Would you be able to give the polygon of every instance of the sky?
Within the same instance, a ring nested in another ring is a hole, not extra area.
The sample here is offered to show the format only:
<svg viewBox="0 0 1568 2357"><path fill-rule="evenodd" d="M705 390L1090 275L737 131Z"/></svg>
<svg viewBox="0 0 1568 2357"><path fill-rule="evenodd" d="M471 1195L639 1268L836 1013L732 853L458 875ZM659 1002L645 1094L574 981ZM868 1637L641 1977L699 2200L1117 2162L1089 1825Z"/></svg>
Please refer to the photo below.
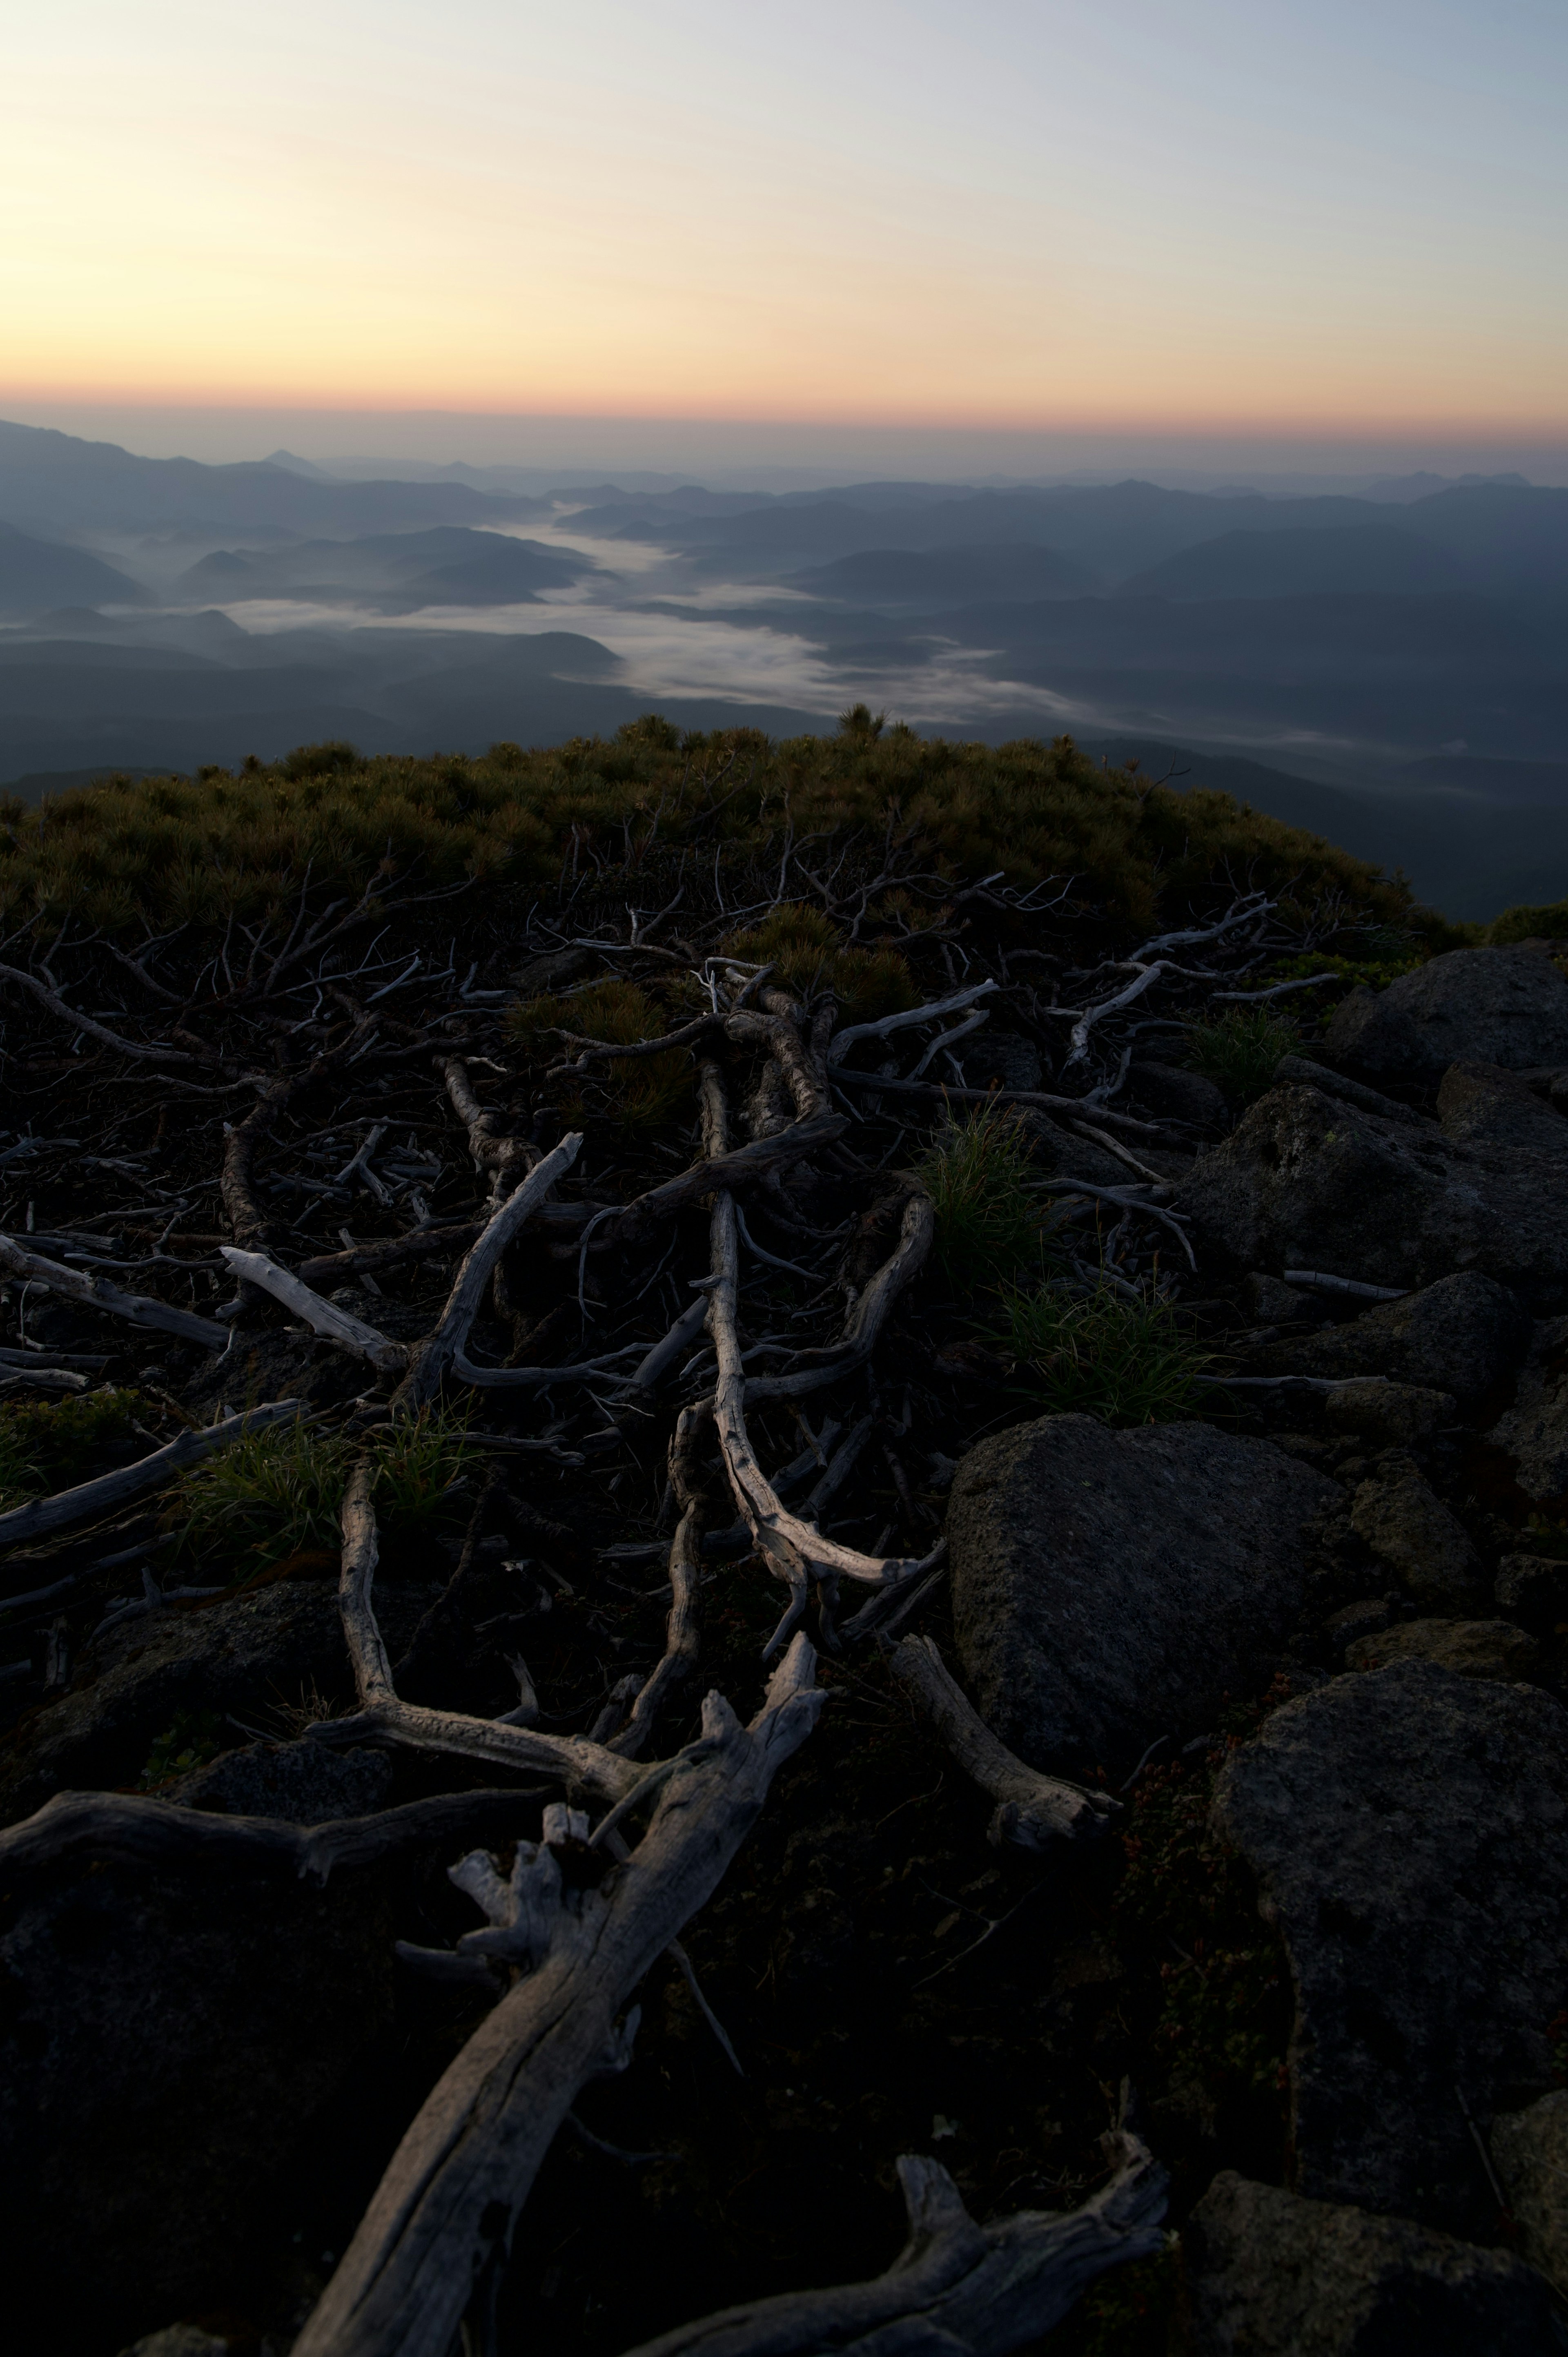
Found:
<svg viewBox="0 0 1568 2357"><path fill-rule="evenodd" d="M1033 437L1271 438L1281 447L1530 447L1568 440L1568 318L1563 258L1568 193L1568 11L1556 0L605 0L566 10L555 0L10 0L0 111L0 414L44 424L142 409L352 414L360 449L378 414L759 423L805 437L873 431L1014 446Z"/></svg>

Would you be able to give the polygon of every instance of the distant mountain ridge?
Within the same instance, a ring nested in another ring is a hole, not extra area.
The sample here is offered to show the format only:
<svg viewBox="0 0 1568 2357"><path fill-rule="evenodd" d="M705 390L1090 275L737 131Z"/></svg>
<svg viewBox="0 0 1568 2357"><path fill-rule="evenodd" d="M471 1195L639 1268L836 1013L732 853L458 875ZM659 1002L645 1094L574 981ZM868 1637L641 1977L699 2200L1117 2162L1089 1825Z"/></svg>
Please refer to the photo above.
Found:
<svg viewBox="0 0 1568 2357"><path fill-rule="evenodd" d="M345 534L438 524L518 520L542 512L539 500L477 490L460 483L351 482L310 478L271 461L210 466L194 460L142 458L113 444L90 442L48 429L0 422L0 518L31 530L120 530L157 526L272 526L304 533Z"/></svg>

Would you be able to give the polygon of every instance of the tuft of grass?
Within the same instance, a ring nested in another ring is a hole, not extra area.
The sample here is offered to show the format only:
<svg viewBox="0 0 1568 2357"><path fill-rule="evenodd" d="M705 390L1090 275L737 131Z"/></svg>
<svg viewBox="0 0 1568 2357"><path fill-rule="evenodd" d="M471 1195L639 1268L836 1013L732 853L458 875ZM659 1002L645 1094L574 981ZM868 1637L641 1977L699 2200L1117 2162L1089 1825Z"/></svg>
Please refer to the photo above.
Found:
<svg viewBox="0 0 1568 2357"><path fill-rule="evenodd" d="M1233 1105L1245 1107L1268 1090L1280 1057L1296 1051L1302 1040L1295 1023L1261 1007L1233 1007L1211 1021L1195 1024L1187 1031L1187 1065L1216 1083Z"/></svg>
<svg viewBox="0 0 1568 2357"><path fill-rule="evenodd" d="M253 1573L311 1550L336 1554L340 1544L340 1508L350 1468L360 1450L353 1442L295 1423L252 1435L185 1474L171 1498L164 1519L178 1534L181 1553L244 1565ZM456 1415L427 1411L415 1419L393 1425L369 1443L379 1520L389 1535L412 1535L433 1525L449 1512L448 1491L474 1457L464 1420Z"/></svg>
<svg viewBox="0 0 1568 2357"><path fill-rule="evenodd" d="M1171 1306L1156 1300L1130 1299L1105 1285L1086 1298L1075 1298L1048 1284L1028 1290L1008 1286L1002 1290L1005 1340L1030 1395L1054 1413L1085 1413L1121 1427L1186 1419L1195 1415L1211 1358L1182 1329Z"/></svg>
<svg viewBox="0 0 1568 2357"><path fill-rule="evenodd" d="M986 1105L952 1116L934 1138L917 1168L934 1202L937 1256L948 1279L956 1287L989 1278L1011 1277L1019 1267L1038 1259L1050 1213L1041 1198L1023 1132L1015 1116L1004 1108Z"/></svg>

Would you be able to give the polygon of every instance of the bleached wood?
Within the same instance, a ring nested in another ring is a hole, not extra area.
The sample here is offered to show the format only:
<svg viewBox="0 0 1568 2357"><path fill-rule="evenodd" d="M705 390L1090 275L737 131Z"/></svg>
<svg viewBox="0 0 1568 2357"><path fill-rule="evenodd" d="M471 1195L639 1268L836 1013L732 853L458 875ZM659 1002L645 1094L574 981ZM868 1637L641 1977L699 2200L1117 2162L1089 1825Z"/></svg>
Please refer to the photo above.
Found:
<svg viewBox="0 0 1568 2357"><path fill-rule="evenodd" d="M994 1845L1005 1839L1029 1850L1042 1850L1058 1841L1079 1841L1098 1836L1119 1809L1111 1796L1033 1770L1006 1748L983 1721L947 1668L933 1640L911 1634L892 1649L887 1657L891 1673L929 1716L960 1766L999 1804L987 1835Z"/></svg>
<svg viewBox="0 0 1568 2357"><path fill-rule="evenodd" d="M265 1254L226 1244L219 1249L236 1276L256 1286L294 1312L316 1331L384 1374L399 1373L407 1366L407 1348L326 1300Z"/></svg>
<svg viewBox="0 0 1568 2357"><path fill-rule="evenodd" d="M1116 2171L1105 2187L1075 2212L1021 2212L982 2228L971 2218L949 2173L931 2158L905 2155L897 2162L908 2218L908 2240L887 2273L869 2282L779 2296L725 2310L680 2327L627 2353L627 2357L816 2357L830 2350L838 2357L999 2357L1040 2337L1065 2316L1090 2280L1112 2266L1150 2255L1162 2246L1168 2179L1139 2140L1118 2131L1101 2141Z"/></svg>
<svg viewBox="0 0 1568 2357"><path fill-rule="evenodd" d="M498 1208L462 1261L438 1325L418 1349L394 1397L394 1405L415 1412L434 1401L456 1356L461 1353L497 1263L530 1215L575 1161L583 1143L583 1134L570 1132Z"/></svg>
<svg viewBox="0 0 1568 2357"><path fill-rule="evenodd" d="M874 1585L897 1583L930 1567L942 1553L941 1545L925 1557L871 1556L827 1538L783 1506L763 1472L747 1432L745 1412L747 1390L737 1325L738 1246L733 1197L725 1191L715 1197L711 1225L712 1276L709 1281L709 1327L719 1361L713 1414L722 1452L736 1503L761 1547L788 1577L788 1566L798 1565L813 1579L845 1577Z"/></svg>
<svg viewBox="0 0 1568 2357"><path fill-rule="evenodd" d="M146 1328L167 1332L211 1350L226 1351L231 1337L227 1327L151 1297L124 1292L105 1276L72 1267L28 1250L23 1242L0 1232L0 1265L16 1275L61 1297Z"/></svg>
<svg viewBox="0 0 1568 2357"><path fill-rule="evenodd" d="M771 1680L761 1713L744 1728L721 1697L711 1694L703 1707L703 1750L667 1781L642 1843L595 1889L561 1889L536 1852L523 1866L529 1887L528 1953L538 1960L502 1998L439 2082L402 2141L336 2273L294 2347L294 2357L445 2357L472 2297L506 2256L516 2220L549 2146L583 2085L607 2069L625 2067L636 2018L617 2018L637 1984L713 1890L757 1815L776 1769L808 1738L821 1705L811 1646L799 1637Z"/></svg>
<svg viewBox="0 0 1568 2357"><path fill-rule="evenodd" d="M404 1847L462 1838L502 1841L530 1820L536 1803L525 1792L510 1787L441 1795L369 1815L300 1826L277 1818L218 1814L142 1794L92 1792L58 1793L32 1816L0 1832L0 1870L18 1872L82 1854L156 1868L245 1870L275 1867L324 1883L335 1867L360 1867Z"/></svg>
<svg viewBox="0 0 1568 2357"><path fill-rule="evenodd" d="M636 1787L642 1772L635 1764L584 1737L557 1737L515 1724L489 1721L408 1703L397 1695L389 1658L373 1609L373 1582L379 1552L370 1466L361 1460L350 1475L342 1509L343 1546L339 1587L339 1611L362 1710L353 1720L327 1723L314 1731L317 1739L337 1742L378 1735L409 1748L475 1759L550 1775L614 1803Z"/></svg>
<svg viewBox="0 0 1568 2357"><path fill-rule="evenodd" d="M51 1497L35 1500L0 1515L0 1547L46 1536L94 1519L134 1499L165 1485L180 1472L234 1442L300 1415L303 1405L296 1398L267 1404L230 1417L204 1430L181 1432L174 1440L140 1460Z"/></svg>

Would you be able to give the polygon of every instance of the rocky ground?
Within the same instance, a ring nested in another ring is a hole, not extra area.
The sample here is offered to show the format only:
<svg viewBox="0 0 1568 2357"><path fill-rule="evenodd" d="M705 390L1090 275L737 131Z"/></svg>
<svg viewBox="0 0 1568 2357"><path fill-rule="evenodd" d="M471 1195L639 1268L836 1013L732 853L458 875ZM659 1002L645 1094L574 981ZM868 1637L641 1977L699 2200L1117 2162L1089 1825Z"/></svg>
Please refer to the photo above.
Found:
<svg viewBox="0 0 1568 2357"><path fill-rule="evenodd" d="M1078 2209L1105 2179L1104 2134L1134 2133L1171 2180L1163 2246L1101 2275L1043 2344L1066 2357L1568 2350L1568 983L1549 944L1455 951L1338 1002L1247 1106L1144 1048L1076 1119L1048 1094L1062 1034L1017 1012L953 1065L962 1085L1015 1099L1030 1155L1115 1290L1160 1299L1210 1362L1195 1403L1174 1420L1125 1424L1041 1403L983 1317L983 1280L931 1265L902 1293L873 1355L812 1392L809 1412L747 1405L776 1494L874 1561L930 1562L862 1644L837 1640L823 1574L822 1710L683 1943L734 2061L667 1953L645 1976L634 2063L585 2093L538 2172L484 2346L614 2352L731 2303L873 2276L898 2246L897 2154L942 2161L974 2218ZM393 1944L450 1952L476 1917L446 1869L476 1843L508 1861L546 1789L510 1765L348 1725L357 1692L336 1598L337 1530L277 1491L256 1525L238 1491L192 1557L156 1497L7 1557L10 1730L0 1756L0 2131L11 2298L41 2320L23 2345L95 2357L279 2357L306 2324L411 2117L486 2018L497 1993L409 1970ZM666 1641L670 1404L637 1421L619 1377L508 1415L484 1392L489 1434L384 1540L376 1608L409 1704L615 1745ZM363 1361L252 1290L224 1358L188 1335L123 1328L13 1263L7 1346L134 1397L90 1428L80 1480L251 1401L296 1397L345 1448L392 1430ZM456 1240L371 1268L258 1214L249 1236L413 1364L485 1210L440 1141L467 1134L477 1165L520 1129L429 1078L431 1035L376 1104ZM752 1218L751 1357L831 1262L865 1289L915 1200L885 1098L881 1128L820 1149ZM585 1227L630 1200L606 1158L557 1190L553 1262L497 1278L472 1339L499 1361L581 1351L575 1301L650 1349L671 1309L630 1299L630 1247L591 1265ZM682 1741L709 1685L750 1712L781 1600L766 1512L736 1526L721 1484L706 1518L701 1677L669 1716ZM1092 1795L1100 1838L1029 1841L898 1670L893 1640L930 1639L1017 1768ZM24 1253L103 1239L114 1146L20 1161L5 1232ZM169 1262L243 1232L199 1200L216 1116L192 1099L188 1160L166 1114L129 1191L178 1202L155 1249ZM173 1843L158 1831L177 1813L252 1827L391 1826L361 1853ZM70 1792L152 1794L154 1816L42 1839ZM709 1222L693 1194L675 1250L702 1269ZM193 1322L221 1307L221 1266L187 1287ZM331 1132L302 1220L354 1140ZM175 1300L173 1274L140 1257L150 1292ZM978 2325L961 2348L1019 2346Z"/></svg>

